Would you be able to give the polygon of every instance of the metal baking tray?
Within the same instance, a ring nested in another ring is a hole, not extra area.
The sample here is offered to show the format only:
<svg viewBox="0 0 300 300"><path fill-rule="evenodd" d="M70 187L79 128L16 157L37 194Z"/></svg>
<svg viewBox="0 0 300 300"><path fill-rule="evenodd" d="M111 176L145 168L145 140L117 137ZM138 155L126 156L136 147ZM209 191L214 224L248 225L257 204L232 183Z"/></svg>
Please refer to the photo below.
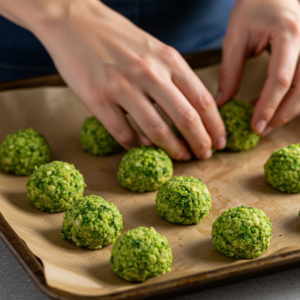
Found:
<svg viewBox="0 0 300 300"><path fill-rule="evenodd" d="M175 279L146 286L137 287L131 290L113 293L109 295L101 296L84 296L76 295L58 290L47 285L44 274L42 262L31 252L24 241L19 237L0 212L0 236L4 242L24 268L39 288L47 295L55 299L81 299L98 300L103 299L110 300L151 298L160 296L166 298L176 295L185 294L211 287L238 281L245 279L294 267L300 265L300 250L292 251L280 254L273 255L262 259L251 261L238 265L234 265L209 271L187 276L183 278ZM57 73L52 75L10 82L0 83L0 91L49 86L62 86L66 84ZM221 50L210 51L183 55L190 66L194 69L200 68L212 65L220 62L222 55Z"/></svg>

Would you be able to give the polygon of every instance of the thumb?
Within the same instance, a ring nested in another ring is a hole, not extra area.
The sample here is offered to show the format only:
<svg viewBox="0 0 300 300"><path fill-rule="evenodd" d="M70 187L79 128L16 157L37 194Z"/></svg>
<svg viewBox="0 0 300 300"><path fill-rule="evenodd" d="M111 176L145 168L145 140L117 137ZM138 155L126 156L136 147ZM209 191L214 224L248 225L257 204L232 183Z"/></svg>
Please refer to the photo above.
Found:
<svg viewBox="0 0 300 300"><path fill-rule="evenodd" d="M242 37L241 33L234 32L234 34L227 33L223 42L222 59L219 80L218 92L215 98L217 105L220 106L227 102L231 98L235 95L239 87L239 84L243 73L245 62L246 56L246 39Z"/></svg>

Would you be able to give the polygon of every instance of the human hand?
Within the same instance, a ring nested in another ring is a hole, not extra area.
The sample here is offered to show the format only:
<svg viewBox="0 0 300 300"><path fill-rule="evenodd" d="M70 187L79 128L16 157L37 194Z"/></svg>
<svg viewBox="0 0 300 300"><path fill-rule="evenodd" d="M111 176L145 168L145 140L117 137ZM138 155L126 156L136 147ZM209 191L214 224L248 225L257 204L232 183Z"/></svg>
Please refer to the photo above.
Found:
<svg viewBox="0 0 300 300"><path fill-rule="evenodd" d="M94 0L78 1L51 1L50 8L45 8L48 15L40 22L40 26L30 22L27 26L42 42L52 57L59 72L69 86L94 115L98 118L119 143L127 149L144 144L154 144L164 149L173 158L179 160L187 160L191 158L190 150L185 143L177 138L169 126L158 113L153 103L157 103L175 124L182 134L196 156L201 159L210 158L212 145L217 149L222 149L226 146L225 129L214 100L199 79L189 67L178 52L162 43L98 1ZM126 118L125 113L129 114L144 132L147 138L141 136L133 129ZM63 8L68 2L72 3L67 8Z"/></svg>
<svg viewBox="0 0 300 300"><path fill-rule="evenodd" d="M300 43L300 6L298 0L291 0L287 1L277 0L237 0L231 14L226 35L223 44L223 56L219 81L219 92L216 97L217 104L220 106L234 96L238 89L244 66L245 61L248 57L261 53L266 47L270 46L271 50L271 55L268 70L268 76L255 107L251 123L253 131L263 136L268 134L275 128L280 126L288 122L300 114L300 67L299 63Z"/></svg>

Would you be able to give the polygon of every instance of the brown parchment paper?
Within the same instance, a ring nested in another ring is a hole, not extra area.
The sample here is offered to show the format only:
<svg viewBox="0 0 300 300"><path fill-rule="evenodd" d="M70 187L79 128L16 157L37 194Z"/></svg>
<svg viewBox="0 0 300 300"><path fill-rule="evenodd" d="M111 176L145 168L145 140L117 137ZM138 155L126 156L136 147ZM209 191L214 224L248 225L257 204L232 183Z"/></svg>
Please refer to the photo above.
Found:
<svg viewBox="0 0 300 300"><path fill-rule="evenodd" d="M128 191L122 188L118 183L116 175L119 163L124 153L108 157L95 157L82 152L79 142L79 131L84 118L91 115L68 88L43 88L29 90L6 92L0 94L0 143L6 135L21 128L32 127L44 134L50 143L52 150L52 159L66 161L75 165L83 173L87 186L84 195L96 194L117 205L123 215L124 225L123 233L138 226L153 227L161 234L166 236L171 246L173 254L173 264L171 273L150 280L140 285L128 283L113 273L109 264L111 245L97 251L81 249L61 238L60 230L64 213L49 214L36 209L27 201L25 185L29 177L20 177L0 172L0 210L16 232L27 244L33 253L41 259L44 265L47 284L52 287L75 294L86 295L103 295L119 291L138 288L151 284L236 264L243 264L247 260L235 260L221 254L213 246L210 235L212 223L227 208L243 205L252 206L262 209L271 220L274 232L270 247L261 257L291 250L300 249L300 219L298 215L300 200L299 195L287 195L274 190L267 183L263 174L263 165L273 150L289 144L299 142L300 118L262 139L256 148L242 153L217 153L208 161L193 161L186 163L174 163L174 175L192 176L202 179L207 185L212 195L212 209L208 216L198 225L182 226L171 224L159 217L156 213L155 202L156 192L141 194ZM238 97L247 100L255 99L259 94L266 76L268 61L267 53L249 61L245 73ZM214 66L196 71L212 94L216 93L219 66Z"/></svg>

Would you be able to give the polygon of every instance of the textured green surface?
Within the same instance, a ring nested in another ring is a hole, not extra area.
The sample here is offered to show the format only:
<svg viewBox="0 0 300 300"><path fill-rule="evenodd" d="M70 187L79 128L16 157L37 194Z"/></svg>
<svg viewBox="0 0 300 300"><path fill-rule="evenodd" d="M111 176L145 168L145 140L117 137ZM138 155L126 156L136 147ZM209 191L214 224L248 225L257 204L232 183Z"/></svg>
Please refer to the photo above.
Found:
<svg viewBox="0 0 300 300"><path fill-rule="evenodd" d="M270 157L266 163L264 167L265 172L265 176L267 180L274 188L286 193L300 193L300 144L292 144L288 146L275 151L273 153Z"/></svg>
<svg viewBox="0 0 300 300"><path fill-rule="evenodd" d="M14 173L18 175L30 175L34 170L35 166L39 166L46 163L50 161L50 147L44 136L36 131L30 128L31 129L22 129L12 134L7 135L3 141L0 147L0 166L5 172L9 172Z"/></svg>
<svg viewBox="0 0 300 300"><path fill-rule="evenodd" d="M172 223L185 225L198 224L209 212L211 208L211 196L205 184L199 179L183 177L174 177L163 184L159 189L156 199L156 203L157 213L166 220Z"/></svg>
<svg viewBox="0 0 300 300"><path fill-rule="evenodd" d="M166 153L161 149L156 149L152 147L143 146L131 149L131 150L125 154L119 166L118 174L118 180L122 186L130 190L138 192L144 192L157 190L164 182L172 177L173 171L172 161Z"/></svg>
<svg viewBox="0 0 300 300"><path fill-rule="evenodd" d="M93 117L88 117L84 122L81 129L80 134L80 142L83 150L93 155L101 156L105 156L117 153L123 149L112 136L103 125L99 122L97 118Z"/></svg>
<svg viewBox="0 0 300 300"><path fill-rule="evenodd" d="M98 196L93 195L89 196L83 197L74 201L73 205L68 209L63 220L62 229L62 238L73 242L76 246L96 250L113 243L121 233L123 226L122 215L115 205L106 201Z"/></svg>
<svg viewBox="0 0 300 300"><path fill-rule="evenodd" d="M256 146L260 139L260 136L252 131L250 124L253 111L253 106L245 101L237 100L234 99L224 105L220 109L220 114L224 122L226 129L227 139L227 143L226 148L233 151L244 151L252 148Z"/></svg>
<svg viewBox="0 0 300 300"><path fill-rule="evenodd" d="M82 197L85 185L83 177L79 171L75 169L74 165L65 162L57 161L52 162L38 167L32 174L26 185L27 189L27 198L35 207L43 211L54 212L59 212L67 210L74 200Z"/></svg>
<svg viewBox="0 0 300 300"><path fill-rule="evenodd" d="M111 266L114 272L122 278L131 282L142 282L170 271L172 263L172 254L171 249L166 238L156 232L154 228L139 227L129 231L119 237L113 246L110 261Z"/></svg>
<svg viewBox="0 0 300 300"><path fill-rule="evenodd" d="M233 208L225 210L216 220L213 224L212 229L212 239L213 243L219 251L227 256L234 258L247 258L245 259L255 258L262 254L269 246L273 231L272 230L272 225L262 210L250 207L240 206L242 207Z"/></svg>

